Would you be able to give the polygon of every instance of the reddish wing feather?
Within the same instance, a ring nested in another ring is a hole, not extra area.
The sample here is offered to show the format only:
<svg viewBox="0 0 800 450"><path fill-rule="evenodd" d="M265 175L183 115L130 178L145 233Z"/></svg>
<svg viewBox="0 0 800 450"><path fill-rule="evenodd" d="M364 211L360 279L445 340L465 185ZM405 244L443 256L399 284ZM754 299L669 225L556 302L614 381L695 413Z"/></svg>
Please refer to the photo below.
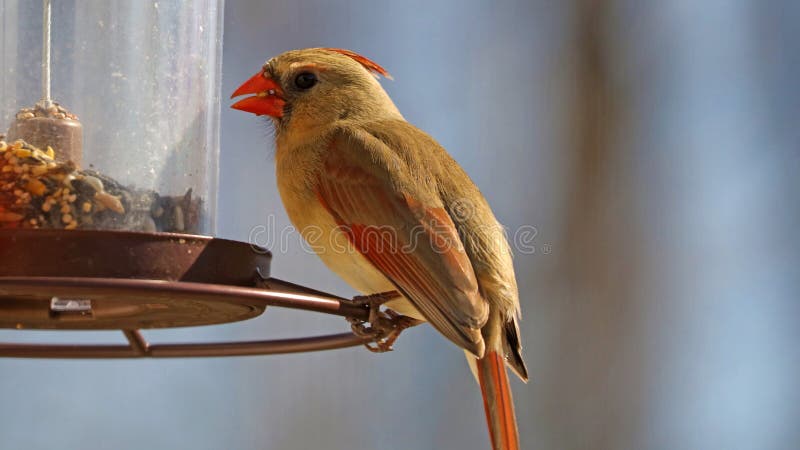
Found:
<svg viewBox="0 0 800 450"><path fill-rule="evenodd" d="M335 218L357 250L394 283L398 288L437 329L460 346L476 354L483 354L483 344L479 330L486 321L488 306L479 294L475 275L451 218L440 206L431 207L414 200L410 194L399 194L391 189L387 180L360 167L359 163L344 156L334 143L330 149L324 172L320 178L317 193L321 202ZM365 145L349 139L348 143L339 141L340 145Z"/></svg>
<svg viewBox="0 0 800 450"><path fill-rule="evenodd" d="M392 76L384 68L373 61L352 51L338 48L326 48L324 49L344 55L353 59L359 63L369 71L374 74L383 76L392 80Z"/></svg>

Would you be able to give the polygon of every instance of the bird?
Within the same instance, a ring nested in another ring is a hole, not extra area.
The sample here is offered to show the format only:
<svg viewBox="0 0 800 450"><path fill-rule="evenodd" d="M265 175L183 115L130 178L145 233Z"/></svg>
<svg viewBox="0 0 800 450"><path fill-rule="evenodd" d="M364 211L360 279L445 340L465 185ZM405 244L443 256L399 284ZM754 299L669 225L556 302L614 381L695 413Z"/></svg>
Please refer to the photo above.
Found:
<svg viewBox="0 0 800 450"><path fill-rule="evenodd" d="M290 221L326 265L367 298L380 298L388 309L411 319L427 322L464 351L481 388L491 444L494 450L519 449L519 436L506 366L527 383L529 373L523 360L519 324L521 313L511 249L504 231L481 192L454 159L431 136L407 122L378 80L391 77L383 67L354 51L337 48L311 48L286 51L268 60L258 72L236 89L231 98L245 96L230 107L271 119L274 128L276 180L280 196Z"/></svg>

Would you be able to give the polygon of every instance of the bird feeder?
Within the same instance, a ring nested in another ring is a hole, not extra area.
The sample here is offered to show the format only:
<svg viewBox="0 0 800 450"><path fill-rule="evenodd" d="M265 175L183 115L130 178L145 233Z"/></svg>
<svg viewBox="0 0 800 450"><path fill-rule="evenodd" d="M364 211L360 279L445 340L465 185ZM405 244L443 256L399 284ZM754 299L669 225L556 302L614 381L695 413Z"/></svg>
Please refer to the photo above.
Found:
<svg viewBox="0 0 800 450"><path fill-rule="evenodd" d="M267 250L242 242L213 238L218 180L222 0L65 2L6 0L0 3L0 135L0 178L0 327L16 329L90 330L122 330L129 345L93 345L0 343L0 356L29 357L169 357L262 354L317 350L359 345L382 339L381 333L363 333L371 311L364 305L269 277L271 256ZM262 314L268 305L334 314L349 318L358 333L249 342L150 344L142 337L141 329L211 325L251 319Z"/></svg>

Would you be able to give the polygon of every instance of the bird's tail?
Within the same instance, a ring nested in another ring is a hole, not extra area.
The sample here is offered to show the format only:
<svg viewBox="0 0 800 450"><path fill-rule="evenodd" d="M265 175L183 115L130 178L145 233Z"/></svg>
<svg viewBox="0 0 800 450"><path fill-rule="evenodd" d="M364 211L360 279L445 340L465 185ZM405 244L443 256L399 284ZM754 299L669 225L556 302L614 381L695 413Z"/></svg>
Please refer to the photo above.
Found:
<svg viewBox="0 0 800 450"><path fill-rule="evenodd" d="M519 439L511 391L506 371L504 358L497 351L487 351L483 358L477 359L477 374L483 397L488 426L493 450L519 450Z"/></svg>

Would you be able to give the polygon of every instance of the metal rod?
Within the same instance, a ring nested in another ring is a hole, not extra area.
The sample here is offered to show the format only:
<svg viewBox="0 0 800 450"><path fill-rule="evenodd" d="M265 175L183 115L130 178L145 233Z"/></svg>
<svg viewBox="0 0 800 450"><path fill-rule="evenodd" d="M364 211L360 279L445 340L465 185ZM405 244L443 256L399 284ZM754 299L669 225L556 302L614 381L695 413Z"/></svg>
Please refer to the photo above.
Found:
<svg viewBox="0 0 800 450"><path fill-rule="evenodd" d="M37 358L59 358L68 359L91 358L99 359L112 358L143 358L210 357L233 356L248 356L293 353L337 349L362 345L369 340L349 333L302 338L256 341L213 343L159 344L146 345L141 352L135 348L139 343L138 339L129 340L132 346L118 345L65 345L0 343L0 357ZM138 331L126 330L124 335L129 336L129 331L138 336Z"/></svg>
<svg viewBox="0 0 800 450"><path fill-rule="evenodd" d="M173 357L200 357L261 355L293 353L335 349L362 345L368 340L350 333L332 335L291 339L226 343L159 344L150 346L149 355L156 358Z"/></svg>
<svg viewBox="0 0 800 450"><path fill-rule="evenodd" d="M90 298L100 297L111 298L124 296L132 302L147 303L150 296L168 297L177 300L216 300L225 299L230 302L245 303L258 303L264 305L306 310L342 316L362 320L368 320L370 312L367 308L336 296L277 291L248 287L210 284L127 279L99 278L25 277L0 277L0 295L25 296L40 295L44 292L61 297ZM265 283L275 283L276 287L289 285L299 287L280 280L270 279Z"/></svg>
<svg viewBox="0 0 800 450"><path fill-rule="evenodd" d="M138 330L123 330L123 333L127 339L133 351L139 356L143 356L147 353L149 349L149 345L147 342Z"/></svg>
<svg viewBox="0 0 800 450"><path fill-rule="evenodd" d="M43 0L43 19L42 42L42 61L41 65L42 75L42 98L40 103L43 108L47 108L51 106L51 41L51 0Z"/></svg>
<svg viewBox="0 0 800 450"><path fill-rule="evenodd" d="M36 344L24 344L2 343L0 346L0 356L5 357L32 358L128 358L139 356L128 345L60 345Z"/></svg>

